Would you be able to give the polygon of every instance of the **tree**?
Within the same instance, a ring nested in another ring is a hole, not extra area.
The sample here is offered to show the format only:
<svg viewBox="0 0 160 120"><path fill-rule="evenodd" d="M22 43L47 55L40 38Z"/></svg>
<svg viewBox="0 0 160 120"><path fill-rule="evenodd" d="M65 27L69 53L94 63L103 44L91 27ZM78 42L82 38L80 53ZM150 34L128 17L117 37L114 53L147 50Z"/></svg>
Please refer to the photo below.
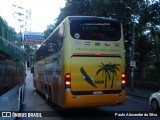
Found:
<svg viewBox="0 0 160 120"><path fill-rule="evenodd" d="M140 14L141 18L140 16L139 25L142 25L138 27L141 28L141 32L140 33L144 32L148 39L148 43L153 47L151 49L152 55L149 56L148 59L152 59L152 62L149 64L154 64L155 62L157 67L158 62L160 65L160 53L159 55L160 49L160 41L159 32L158 32L160 28L160 2L159 2L155 0L150 0L152 1L147 1L145 5L141 11ZM147 44L146 45L147 47Z"/></svg>
<svg viewBox="0 0 160 120"><path fill-rule="evenodd" d="M66 7L62 8L60 13L55 23L53 28L56 28L63 19L68 16L75 15L83 15L92 16L105 17L110 18L117 19L123 24L124 36L125 40L126 58L126 64L130 63L130 52L128 52L132 46L133 42L133 38L134 36L136 49L135 50L136 59L135 59L139 64L141 63L145 65L139 65L138 68L140 69L144 69L144 66L148 64L149 65L147 61L151 62L150 63L150 64L159 63L160 56L159 51L160 53L160 41L159 37L160 23L160 1L154 0L66 0ZM149 46L150 50L146 49L143 49L144 53L144 55L141 50L143 48L139 45L145 46ZM153 59L153 55L156 56L156 60L154 62L149 60ZM50 29L48 29L48 34L47 32L48 36L50 32ZM139 62L141 61L145 61L145 63L143 62ZM135 29L133 33L133 28ZM150 56L151 52L153 54ZM137 56L141 56L140 58Z"/></svg>
<svg viewBox="0 0 160 120"><path fill-rule="evenodd" d="M147 66L151 63L151 58L150 56L152 55L152 51L154 47L152 43L149 41L147 36L142 34L143 35L140 35L136 42L135 49L135 58L137 62L137 65L139 69L139 76L140 80L144 81L142 80L144 80L145 68Z"/></svg>
<svg viewBox="0 0 160 120"><path fill-rule="evenodd" d="M44 31L44 37L45 39L52 33L55 28L55 25L51 24L47 26L47 30Z"/></svg>
<svg viewBox="0 0 160 120"><path fill-rule="evenodd" d="M14 44L17 43L16 45L18 46L20 41L18 41L17 37L17 33L16 33L14 28L10 27L6 21L2 18L0 16L0 36L3 37L4 37L4 39L8 40L12 43ZM2 27L4 31L2 33Z"/></svg>

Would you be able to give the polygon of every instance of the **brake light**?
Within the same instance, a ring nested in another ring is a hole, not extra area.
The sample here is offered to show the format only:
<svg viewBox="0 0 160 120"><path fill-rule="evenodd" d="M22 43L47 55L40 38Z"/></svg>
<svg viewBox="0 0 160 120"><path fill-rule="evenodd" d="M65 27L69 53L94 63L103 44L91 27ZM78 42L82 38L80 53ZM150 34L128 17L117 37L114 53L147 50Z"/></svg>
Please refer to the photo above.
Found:
<svg viewBox="0 0 160 120"><path fill-rule="evenodd" d="M101 56L101 54L97 53L96 52L95 56Z"/></svg>
<svg viewBox="0 0 160 120"><path fill-rule="evenodd" d="M71 76L68 72L65 76L66 79L70 79L71 77Z"/></svg>
<svg viewBox="0 0 160 120"><path fill-rule="evenodd" d="M124 80L122 80L122 84L126 84L126 81Z"/></svg>
<svg viewBox="0 0 160 120"><path fill-rule="evenodd" d="M125 78L125 74L123 72L122 77L123 78Z"/></svg>
<svg viewBox="0 0 160 120"><path fill-rule="evenodd" d="M71 75L72 74L69 73L65 74L65 85L66 91L70 91L71 89Z"/></svg>
<svg viewBox="0 0 160 120"><path fill-rule="evenodd" d="M126 84L126 77L125 73L122 73L122 88L123 90Z"/></svg>

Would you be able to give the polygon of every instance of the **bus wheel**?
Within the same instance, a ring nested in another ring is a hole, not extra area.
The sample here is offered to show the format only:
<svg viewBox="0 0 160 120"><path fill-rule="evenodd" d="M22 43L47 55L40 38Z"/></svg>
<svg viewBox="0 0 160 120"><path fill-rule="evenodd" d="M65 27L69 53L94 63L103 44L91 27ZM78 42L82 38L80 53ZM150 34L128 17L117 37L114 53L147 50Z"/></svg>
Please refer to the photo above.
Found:
<svg viewBox="0 0 160 120"><path fill-rule="evenodd" d="M51 100L50 98L51 98L49 93L46 89L45 94L45 99L47 104L50 104Z"/></svg>

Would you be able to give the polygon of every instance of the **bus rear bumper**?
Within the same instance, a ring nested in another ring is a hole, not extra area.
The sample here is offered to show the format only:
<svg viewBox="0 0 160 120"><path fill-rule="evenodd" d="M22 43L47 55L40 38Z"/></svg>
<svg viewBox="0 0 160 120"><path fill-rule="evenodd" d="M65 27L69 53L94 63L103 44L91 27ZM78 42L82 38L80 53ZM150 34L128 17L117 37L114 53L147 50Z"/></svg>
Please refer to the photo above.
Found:
<svg viewBox="0 0 160 120"><path fill-rule="evenodd" d="M123 105L125 103L126 99L126 91L124 90L122 90L122 92L118 94L108 94L92 95L73 95L69 92L66 92L66 94L63 107L66 108L78 108L93 107L106 106L110 106Z"/></svg>

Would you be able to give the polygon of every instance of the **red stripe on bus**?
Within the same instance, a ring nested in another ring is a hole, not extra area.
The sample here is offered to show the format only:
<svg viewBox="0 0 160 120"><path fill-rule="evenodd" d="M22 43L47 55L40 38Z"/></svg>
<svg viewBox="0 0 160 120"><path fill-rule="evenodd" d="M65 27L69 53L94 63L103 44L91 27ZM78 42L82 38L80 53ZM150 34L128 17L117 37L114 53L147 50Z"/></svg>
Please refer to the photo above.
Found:
<svg viewBox="0 0 160 120"><path fill-rule="evenodd" d="M74 53L73 56L102 56L106 57L104 56L109 57L113 57L111 56L116 57L120 57L122 55L118 54L104 54L94 53L96 54L90 53Z"/></svg>

